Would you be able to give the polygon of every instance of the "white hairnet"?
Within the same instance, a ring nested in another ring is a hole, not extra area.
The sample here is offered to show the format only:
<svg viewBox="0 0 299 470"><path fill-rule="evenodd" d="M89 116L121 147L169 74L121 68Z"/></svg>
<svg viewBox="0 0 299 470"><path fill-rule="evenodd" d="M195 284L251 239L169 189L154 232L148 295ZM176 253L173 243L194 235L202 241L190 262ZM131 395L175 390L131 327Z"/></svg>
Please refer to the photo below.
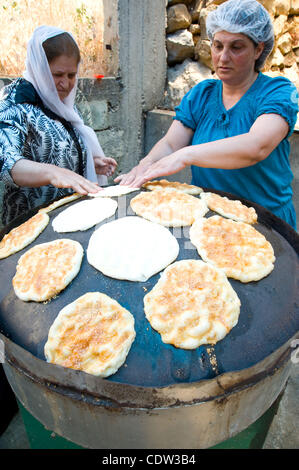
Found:
<svg viewBox="0 0 299 470"><path fill-rule="evenodd" d="M273 49L274 41L274 34L273 27L270 16L266 9L256 0L229 0L220 5L217 9L209 13L206 23L208 37L212 41L215 34L220 31L226 31L232 33L241 33L247 36L257 44L263 42L264 44L264 49L260 57L256 62L256 69L260 69L263 65L267 57Z"/></svg>
<svg viewBox="0 0 299 470"><path fill-rule="evenodd" d="M79 114L75 111L74 106L77 84L77 80L73 89L63 102L60 100L51 72L45 52L42 45L45 40L65 32L65 31L55 27L47 26L41 26L36 28L27 46L26 70L22 76L33 85L46 107L71 123L78 131L86 145L87 149L87 153L86 178L92 181L98 181L100 185L107 183L107 177L103 175L96 175L93 158L93 156L105 156L93 129L85 125Z"/></svg>

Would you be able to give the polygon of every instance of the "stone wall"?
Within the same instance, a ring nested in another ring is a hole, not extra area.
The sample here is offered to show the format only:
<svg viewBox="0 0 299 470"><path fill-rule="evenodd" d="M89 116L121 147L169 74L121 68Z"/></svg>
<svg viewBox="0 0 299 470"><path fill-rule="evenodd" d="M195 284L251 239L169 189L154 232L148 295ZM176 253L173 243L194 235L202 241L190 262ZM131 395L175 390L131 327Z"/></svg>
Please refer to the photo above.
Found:
<svg viewBox="0 0 299 470"><path fill-rule="evenodd" d="M211 59L210 46L205 27L206 18L209 12L216 8L226 0L168 0L167 7L167 17L166 40L168 69L167 74L167 84L164 101L161 107L172 109L178 104L183 96L190 88L203 79L215 77ZM273 76L281 75L289 78L299 89L299 75L298 71L299 61L299 0L259 0L269 12L273 22L275 37L275 46L264 67L263 72Z"/></svg>

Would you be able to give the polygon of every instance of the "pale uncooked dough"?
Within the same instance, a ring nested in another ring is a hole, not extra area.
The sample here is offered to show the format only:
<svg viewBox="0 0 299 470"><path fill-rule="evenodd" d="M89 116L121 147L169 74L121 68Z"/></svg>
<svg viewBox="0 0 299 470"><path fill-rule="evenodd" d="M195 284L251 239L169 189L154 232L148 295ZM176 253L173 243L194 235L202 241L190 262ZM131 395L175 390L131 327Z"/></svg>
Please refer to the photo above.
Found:
<svg viewBox="0 0 299 470"><path fill-rule="evenodd" d="M100 199L84 200L69 207L54 218L52 225L55 232L67 232L82 231L86 230L100 222L114 215L117 208L117 201L107 198Z"/></svg>
<svg viewBox="0 0 299 470"><path fill-rule="evenodd" d="M105 188L101 190L96 193L90 193L87 195L94 198L103 197L115 197L123 195L140 190L140 188L131 187L126 185L113 185Z"/></svg>
<svg viewBox="0 0 299 470"><path fill-rule="evenodd" d="M139 217L133 216L129 216L104 224L94 232L90 239L87 251L87 258L89 263L104 274L110 277L124 280L137 281L143 282L166 267L177 258L179 251L179 246L176 239L167 228Z"/></svg>

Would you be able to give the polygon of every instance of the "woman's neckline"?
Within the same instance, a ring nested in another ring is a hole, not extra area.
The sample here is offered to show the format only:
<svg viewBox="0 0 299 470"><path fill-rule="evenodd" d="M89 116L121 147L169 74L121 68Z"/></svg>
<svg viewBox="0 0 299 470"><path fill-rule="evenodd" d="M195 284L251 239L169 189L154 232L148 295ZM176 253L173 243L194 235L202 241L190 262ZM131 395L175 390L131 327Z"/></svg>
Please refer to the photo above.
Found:
<svg viewBox="0 0 299 470"><path fill-rule="evenodd" d="M262 74L260 73L262 72L258 72L258 74L254 81L253 82L245 92L234 105L228 108L227 109L224 105L223 98L223 83L220 79L219 95L219 99L222 107L225 112L228 112L232 110L240 104L244 98L253 91Z"/></svg>

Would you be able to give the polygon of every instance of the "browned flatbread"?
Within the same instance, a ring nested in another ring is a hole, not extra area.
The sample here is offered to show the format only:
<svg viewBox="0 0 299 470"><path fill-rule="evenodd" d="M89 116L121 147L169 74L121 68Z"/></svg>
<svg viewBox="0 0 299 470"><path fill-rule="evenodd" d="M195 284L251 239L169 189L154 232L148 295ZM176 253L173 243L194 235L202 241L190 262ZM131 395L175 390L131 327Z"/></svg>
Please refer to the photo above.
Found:
<svg viewBox="0 0 299 470"><path fill-rule="evenodd" d="M150 192L143 191L131 200L131 207L136 214L149 220L168 227L173 227L190 226L198 217L202 217L209 211L204 201L191 195L179 191L173 190L157 189Z"/></svg>
<svg viewBox="0 0 299 470"><path fill-rule="evenodd" d="M0 259L5 258L21 250L30 244L34 240L39 236L39 235L45 228L49 222L49 216L45 213L38 213L32 217L22 224L17 227L13 229L7 234L3 238L0 243Z"/></svg>
<svg viewBox="0 0 299 470"><path fill-rule="evenodd" d="M208 218L197 219L190 229L190 239L192 243L196 247L199 254L203 260L223 269L227 276L244 282L257 281L266 276L273 270L275 258L273 249L271 245L266 239L264 235L259 232L250 224L236 221L216 215Z"/></svg>
<svg viewBox="0 0 299 470"><path fill-rule="evenodd" d="M50 205L39 210L40 213L47 213L61 206L78 199L84 196L78 193L74 193L70 195L53 202Z"/></svg>
<svg viewBox="0 0 299 470"><path fill-rule="evenodd" d="M60 239L37 245L28 250L20 258L18 262L15 275L12 281L13 287L16 294L21 300L26 301L32 300L38 302L44 301L53 297L65 288L74 278L79 272L84 252L81 244L76 241L68 239Z"/></svg>
<svg viewBox="0 0 299 470"><path fill-rule="evenodd" d="M232 200L214 193L207 192L203 192L200 196L206 203L210 210L216 212L225 217L230 218L236 221L241 221L246 223L253 224L257 222L257 214L254 208L246 206L238 200Z"/></svg>
<svg viewBox="0 0 299 470"><path fill-rule="evenodd" d="M135 338L134 319L133 315L115 300L103 293L97 292L88 292L63 308L59 313L49 331L48 339L44 348L47 361L102 377L106 377L115 373L123 364Z"/></svg>
<svg viewBox="0 0 299 470"><path fill-rule="evenodd" d="M167 267L154 287L144 298L144 306L145 314L152 327L160 333L162 341L184 349L193 349L203 344L214 344L225 337L237 323L240 311L240 301L223 271L211 265L200 260L189 259L176 262Z"/></svg>
<svg viewBox="0 0 299 470"><path fill-rule="evenodd" d="M179 182L172 182L165 179L160 179L162 180L154 180L143 184L142 187L143 188L150 190L163 189L173 189L184 192L184 193L192 195L196 195L200 194L203 190L203 189L197 186Z"/></svg>

